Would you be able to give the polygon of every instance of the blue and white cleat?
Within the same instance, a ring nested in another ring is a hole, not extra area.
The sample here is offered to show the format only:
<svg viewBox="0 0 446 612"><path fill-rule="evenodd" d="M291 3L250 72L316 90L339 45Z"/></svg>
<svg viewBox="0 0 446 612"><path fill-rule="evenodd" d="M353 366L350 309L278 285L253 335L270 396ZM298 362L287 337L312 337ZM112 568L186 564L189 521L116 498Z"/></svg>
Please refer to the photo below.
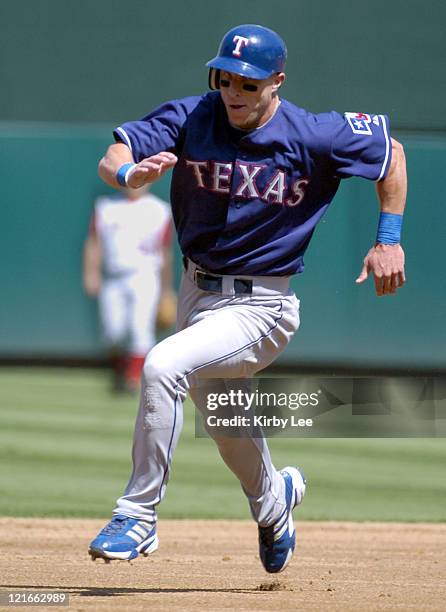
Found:
<svg viewBox="0 0 446 612"><path fill-rule="evenodd" d="M291 560L295 547L296 540L295 529L292 514L292 510L302 502L305 493L306 485L306 480L303 474L298 468L292 467L286 467L280 472L284 479L285 483L285 489L286 507L279 519L272 526L262 527L259 525L258 529L259 535L259 552L262 563L266 571L270 573L278 573L285 569Z"/></svg>
<svg viewBox="0 0 446 612"><path fill-rule="evenodd" d="M115 515L109 523L105 526L94 540L90 544L88 551L93 561L97 558L103 558L107 562L114 559L125 560L131 560L137 557L140 553L146 556L156 551L159 545L159 541L156 532L156 526L148 522L122 515Z"/></svg>

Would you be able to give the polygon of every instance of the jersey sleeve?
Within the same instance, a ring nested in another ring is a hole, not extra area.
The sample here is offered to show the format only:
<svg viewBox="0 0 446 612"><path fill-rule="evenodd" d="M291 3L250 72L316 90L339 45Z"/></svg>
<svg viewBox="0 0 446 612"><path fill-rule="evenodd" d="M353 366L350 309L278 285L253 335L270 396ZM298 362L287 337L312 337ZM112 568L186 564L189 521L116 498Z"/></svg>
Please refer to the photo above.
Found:
<svg viewBox="0 0 446 612"><path fill-rule="evenodd" d="M140 120L128 122L115 129L113 133L116 141L125 143L130 149L136 164L145 158L163 151L168 151L179 154L181 147L182 134L188 115L200 101L200 97L191 97L164 103Z"/></svg>
<svg viewBox="0 0 446 612"><path fill-rule="evenodd" d="M336 177L345 178L356 176L376 181L382 180L386 176L391 160L391 145L389 131L389 121L386 115L371 115L364 113L347 112L342 116L333 112L334 128L331 150L331 160L334 166Z"/></svg>

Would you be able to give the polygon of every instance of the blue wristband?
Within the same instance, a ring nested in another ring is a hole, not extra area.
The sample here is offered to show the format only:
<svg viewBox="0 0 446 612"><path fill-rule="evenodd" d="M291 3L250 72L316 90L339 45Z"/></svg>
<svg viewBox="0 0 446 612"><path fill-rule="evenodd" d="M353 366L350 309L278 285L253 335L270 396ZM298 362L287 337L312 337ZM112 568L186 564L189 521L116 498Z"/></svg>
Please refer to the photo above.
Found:
<svg viewBox="0 0 446 612"><path fill-rule="evenodd" d="M403 215L390 213L381 212L380 215L377 234L376 242L383 244L396 244L400 243L402 222L403 220Z"/></svg>
<svg viewBox="0 0 446 612"><path fill-rule="evenodd" d="M134 167L137 164L131 163L129 162L122 165L119 169L116 175L116 179L119 184L124 187L128 186L127 185L126 177L130 169Z"/></svg>

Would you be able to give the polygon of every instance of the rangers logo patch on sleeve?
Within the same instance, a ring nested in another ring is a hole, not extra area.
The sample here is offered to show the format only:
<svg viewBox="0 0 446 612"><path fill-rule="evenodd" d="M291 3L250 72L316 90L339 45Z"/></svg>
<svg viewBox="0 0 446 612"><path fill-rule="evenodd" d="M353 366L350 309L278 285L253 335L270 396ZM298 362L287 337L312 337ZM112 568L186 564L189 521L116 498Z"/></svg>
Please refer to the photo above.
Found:
<svg viewBox="0 0 446 612"><path fill-rule="evenodd" d="M347 112L343 114L347 120L353 133L363 135L372 135L370 124L372 120L370 115L363 113L351 112Z"/></svg>

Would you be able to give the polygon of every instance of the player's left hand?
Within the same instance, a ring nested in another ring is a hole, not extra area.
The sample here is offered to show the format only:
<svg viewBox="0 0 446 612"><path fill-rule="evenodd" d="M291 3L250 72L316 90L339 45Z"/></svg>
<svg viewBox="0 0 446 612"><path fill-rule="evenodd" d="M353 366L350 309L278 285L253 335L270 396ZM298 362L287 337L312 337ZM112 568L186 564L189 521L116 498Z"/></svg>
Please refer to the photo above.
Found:
<svg viewBox="0 0 446 612"><path fill-rule="evenodd" d="M363 267L359 276L356 280L357 285L367 280L369 272L373 273L375 283L376 295L381 296L395 293L397 289L402 287L406 281L404 269L405 257L404 251L400 244L391 245L383 244L377 244L369 250L364 260Z"/></svg>

